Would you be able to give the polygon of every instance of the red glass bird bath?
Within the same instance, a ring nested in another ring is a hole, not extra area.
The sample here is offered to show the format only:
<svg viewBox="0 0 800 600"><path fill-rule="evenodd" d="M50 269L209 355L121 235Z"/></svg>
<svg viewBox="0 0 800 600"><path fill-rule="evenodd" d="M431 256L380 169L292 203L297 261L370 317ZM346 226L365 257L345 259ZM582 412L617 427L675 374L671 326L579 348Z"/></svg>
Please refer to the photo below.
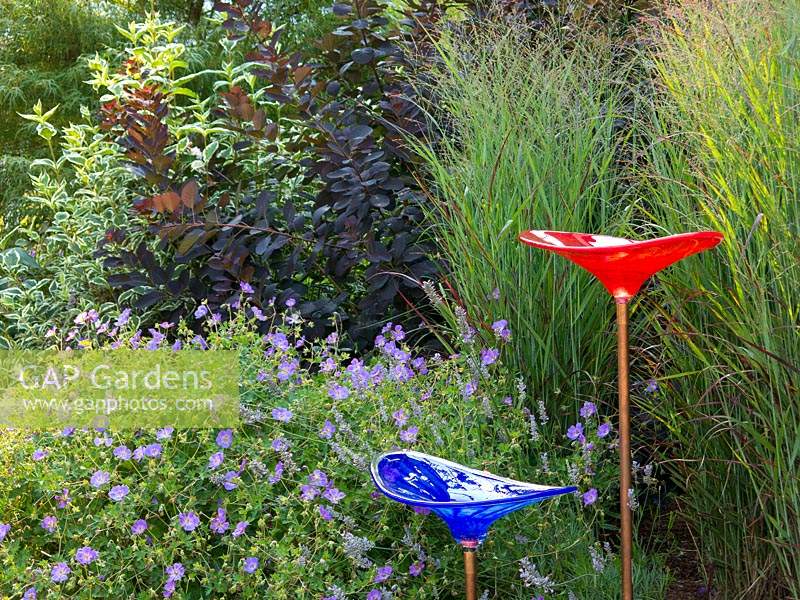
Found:
<svg viewBox="0 0 800 600"><path fill-rule="evenodd" d="M619 376L618 390L619 406L621 547L622 600L632 600L632 527L627 493L631 488L631 470L628 365L628 302L650 276L680 260L716 246L723 238L722 233L711 231L697 232L670 236L644 241L638 241L595 234L532 230L521 233L519 238L523 243L558 254L577 264L597 277L616 301L618 366Z"/></svg>

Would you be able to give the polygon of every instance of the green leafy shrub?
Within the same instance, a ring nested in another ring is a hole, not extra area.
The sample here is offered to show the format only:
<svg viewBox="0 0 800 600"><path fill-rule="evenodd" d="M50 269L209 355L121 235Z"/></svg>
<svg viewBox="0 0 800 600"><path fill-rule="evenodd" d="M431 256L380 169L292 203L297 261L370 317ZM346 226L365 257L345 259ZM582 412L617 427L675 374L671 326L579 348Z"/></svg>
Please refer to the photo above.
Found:
<svg viewBox="0 0 800 600"><path fill-rule="evenodd" d="M498 361L507 334L503 329L482 341L473 331L457 357L413 358L401 327L388 324L376 340L375 356L361 360L338 347L335 334L313 345L303 340L303 318L289 306L289 321L265 336L257 331L259 322L277 323L274 306L264 313L248 302L249 288L242 286L239 308L226 322L202 305L203 335L165 323L143 336L129 310L115 320L103 320L96 311L86 312L72 332L58 331L49 339L59 347L133 347L145 352L175 352L182 348L238 349L242 363L242 426L236 430L81 431L39 432L0 447L0 471L13 464L14 478L0 490L0 556L6 566L0 575L3 589L17 595L32 588L65 597L90 595L206 597L335 598L461 598L461 558L443 524L433 516L389 501L377 493L366 469L373 455L394 447L411 447L518 478L553 483L573 482L598 490L600 499L564 497L499 520L483 547L479 584L486 598L530 598L532 592L561 597L615 598L618 576L614 558L593 535L593 523L603 519L603 501L614 499L613 435L597 433L600 420L595 406L584 406L580 419L585 433L545 437L534 428L549 415L527 411L526 391ZM664 580L658 568L642 558L637 565L637 594L642 598L662 598Z"/></svg>

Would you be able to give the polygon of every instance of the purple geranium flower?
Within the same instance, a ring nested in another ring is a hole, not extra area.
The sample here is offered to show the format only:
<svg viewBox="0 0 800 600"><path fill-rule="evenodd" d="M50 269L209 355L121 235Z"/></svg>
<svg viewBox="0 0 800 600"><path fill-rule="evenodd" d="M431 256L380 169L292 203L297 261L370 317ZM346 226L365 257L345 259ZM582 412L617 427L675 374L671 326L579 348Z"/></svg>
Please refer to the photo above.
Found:
<svg viewBox="0 0 800 600"><path fill-rule="evenodd" d="M190 512L183 512L178 515L179 523L183 529L187 532L191 532L199 526L200 520L197 514L193 512L189 511Z"/></svg>
<svg viewBox="0 0 800 600"><path fill-rule="evenodd" d="M126 445L122 445L117 447L113 450L113 454L115 458L125 461L130 459L132 455L131 451Z"/></svg>
<svg viewBox="0 0 800 600"><path fill-rule="evenodd" d="M654 379L649 379L645 391L648 393L655 393L659 388L657 381Z"/></svg>
<svg viewBox="0 0 800 600"><path fill-rule="evenodd" d="M176 586L175 582L173 580L169 580L164 584L163 594L163 598L167 598L171 597L174 592L175 592Z"/></svg>
<svg viewBox="0 0 800 600"><path fill-rule="evenodd" d="M36 588L34 587L29 587L24 593L22 597L22 600L35 600L37 599L37 595Z"/></svg>
<svg viewBox="0 0 800 600"><path fill-rule="evenodd" d="M403 409L396 411L392 413L392 417L394 420L397 427L402 427L406 424L408 420L408 416Z"/></svg>
<svg viewBox="0 0 800 600"><path fill-rule="evenodd" d="M508 323L506 319L502 319L497 321L492 324L492 329L495 334L500 338L505 341L509 340L511 336L511 331L507 328Z"/></svg>
<svg viewBox="0 0 800 600"><path fill-rule="evenodd" d="M36 449L33 453L31 458L35 461L40 461L47 457L49 453L47 450L40 449Z"/></svg>
<svg viewBox="0 0 800 600"><path fill-rule="evenodd" d="M232 533L232 537L236 538L240 537L244 534L246 530L250 523L246 521L241 521L237 523L237 524Z"/></svg>
<svg viewBox="0 0 800 600"><path fill-rule="evenodd" d="M413 443L416 441L418 433L418 427L412 426L407 429L400 432L399 436L402 441L406 443Z"/></svg>
<svg viewBox="0 0 800 600"><path fill-rule="evenodd" d="M170 439L174 431L174 427L164 427L156 431L156 439L161 440L165 440Z"/></svg>
<svg viewBox="0 0 800 600"><path fill-rule="evenodd" d="M256 557L247 557L244 562L243 569L245 573L252 574L257 570L259 566L259 559Z"/></svg>
<svg viewBox="0 0 800 600"><path fill-rule="evenodd" d="M336 430L335 425L328 420L326 420L319 434L320 437L324 439L331 439Z"/></svg>
<svg viewBox="0 0 800 600"><path fill-rule="evenodd" d="M209 456L208 469L215 469L222 465L224 458L224 454L221 450Z"/></svg>
<svg viewBox="0 0 800 600"><path fill-rule="evenodd" d="M173 582L178 581L185 575L185 569L181 562L177 562L165 568L165 570L168 580Z"/></svg>
<svg viewBox="0 0 800 600"><path fill-rule="evenodd" d="M366 600L381 600L382 594L380 590L378 589L373 588L366 596Z"/></svg>
<svg viewBox="0 0 800 600"><path fill-rule="evenodd" d="M271 446L272 449L277 452L281 452L287 450L289 446L288 442L285 438L279 437L272 441Z"/></svg>
<svg viewBox="0 0 800 600"><path fill-rule="evenodd" d="M227 516L226 511L222 508L218 508L216 516L211 519L210 526L211 531L218 534L224 534L228 529L230 525L227 520Z"/></svg>
<svg viewBox="0 0 800 600"><path fill-rule="evenodd" d="M316 468L308 477L308 484L318 487L323 487L327 486L329 481L327 475L322 471Z"/></svg>
<svg viewBox="0 0 800 600"><path fill-rule="evenodd" d="M425 566L424 562L420 561L417 561L410 566L409 570L409 574L414 577L419 576L422 572Z"/></svg>
<svg viewBox="0 0 800 600"><path fill-rule="evenodd" d="M469 397L473 395L477 391L478 385L478 381L472 380L467 383L464 389L464 396Z"/></svg>
<svg viewBox="0 0 800 600"><path fill-rule="evenodd" d="M595 488L591 488L583 494L582 498L584 506L588 506L594 504L598 498L598 493Z"/></svg>
<svg viewBox="0 0 800 600"><path fill-rule="evenodd" d="M595 403L589 402L585 402L579 412L582 418L588 418L593 415L597 412Z"/></svg>
<svg viewBox="0 0 800 600"><path fill-rule="evenodd" d="M84 546L75 551L75 558L78 563L82 565L87 565L93 562L99 558L99 554L96 550L89 546Z"/></svg>
<svg viewBox="0 0 800 600"><path fill-rule="evenodd" d="M610 432L611 430L611 426L610 424L606 422L607 423L603 423L598 427L597 432L598 437L603 438L607 436Z"/></svg>
<svg viewBox="0 0 800 600"><path fill-rule="evenodd" d="M333 515L330 510L326 507L322 505L319 505L318 508L319 513L322 518L326 521L330 521L333 519Z"/></svg>
<svg viewBox="0 0 800 600"><path fill-rule="evenodd" d="M233 433L231 429L225 429L220 431L219 431L216 437L216 444L221 448L225 449L229 448L232 444L233 440Z"/></svg>
<svg viewBox="0 0 800 600"><path fill-rule="evenodd" d="M128 486L124 485L119 485L112 487L108 494L111 499L118 502L124 499L128 495L129 491Z"/></svg>
<svg viewBox="0 0 800 600"><path fill-rule="evenodd" d="M99 488L106 484L110 481L110 475L107 471L99 470L91 476L90 481L90 485L95 488Z"/></svg>
<svg viewBox="0 0 800 600"><path fill-rule="evenodd" d="M288 361L284 361L279 364L277 372L277 379L283 382L288 381L289 378L296 372L299 367L299 362L295 359Z"/></svg>
<svg viewBox="0 0 800 600"><path fill-rule="evenodd" d="M208 314L209 310L207 305L203 304L202 304L195 310L194 315L194 317L198 319L202 318L203 317Z"/></svg>
<svg viewBox="0 0 800 600"><path fill-rule="evenodd" d="M277 407L272 410L272 418L278 421L283 422L288 422L293 418L293 413L289 409L282 407Z"/></svg>
<svg viewBox="0 0 800 600"><path fill-rule="evenodd" d="M274 474L269 476L268 481L270 484L274 484L280 481L284 470L284 466L282 461L278 461L275 466Z"/></svg>
<svg viewBox="0 0 800 600"><path fill-rule="evenodd" d="M239 477L239 472L235 471L229 471L224 474L223 479L223 488L227 491L231 491L239 487L236 481Z"/></svg>
<svg viewBox="0 0 800 600"><path fill-rule="evenodd" d="M11 525L6 523L0 523L0 542L2 542L11 530Z"/></svg>
<svg viewBox="0 0 800 600"><path fill-rule="evenodd" d="M328 391L329 396L333 399L338 401L343 400L349 397L349 390L347 387L337 384L333 384Z"/></svg>
<svg viewBox="0 0 800 600"><path fill-rule="evenodd" d="M335 487L333 487L326 490L322 495L322 496L333 504L337 504L347 496Z"/></svg>
<svg viewBox="0 0 800 600"><path fill-rule="evenodd" d="M240 284L241 291L247 294L252 294L254 293L254 289L251 284L245 281L241 281Z"/></svg>
<svg viewBox="0 0 800 600"><path fill-rule="evenodd" d="M69 566L64 562L59 562L52 567L51 572L51 580L55 583L62 583L66 581L69 577L71 570Z"/></svg>
<svg viewBox="0 0 800 600"><path fill-rule="evenodd" d="M306 501L310 501L314 499L319 495L319 491L316 487L312 485L305 484L301 486L301 492L300 496L302 500Z"/></svg>
<svg viewBox="0 0 800 600"><path fill-rule="evenodd" d="M378 570L374 579L374 583L381 583L387 581L393 572L393 568L388 565L376 569Z"/></svg>
<svg viewBox="0 0 800 600"><path fill-rule="evenodd" d="M131 527L131 533L134 535L139 535L143 533L147 530L148 526L147 522L143 519L138 519L140 520L135 521Z"/></svg>
<svg viewBox="0 0 800 600"><path fill-rule="evenodd" d="M584 433L583 426L580 422L574 425L569 427L567 433L567 438L574 441L583 438Z"/></svg>
<svg viewBox="0 0 800 600"><path fill-rule="evenodd" d="M40 523L40 525L42 528L52 534L56 529L58 520L54 515L49 515L44 517Z"/></svg>
<svg viewBox="0 0 800 600"><path fill-rule="evenodd" d="M495 363L499 357L499 351L494 348L489 348L481 350L481 365L488 366Z"/></svg>
<svg viewBox="0 0 800 600"><path fill-rule="evenodd" d="M160 456L162 451L162 447L161 444L155 443L146 445L143 452L145 457L152 458L156 458Z"/></svg>

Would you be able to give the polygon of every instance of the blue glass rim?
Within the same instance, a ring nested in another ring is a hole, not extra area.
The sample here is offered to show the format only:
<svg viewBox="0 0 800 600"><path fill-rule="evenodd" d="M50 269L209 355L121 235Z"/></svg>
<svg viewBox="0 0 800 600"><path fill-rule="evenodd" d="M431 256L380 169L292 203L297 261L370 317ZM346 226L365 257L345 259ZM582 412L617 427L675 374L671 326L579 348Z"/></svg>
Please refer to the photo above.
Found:
<svg viewBox="0 0 800 600"><path fill-rule="evenodd" d="M431 456L421 452L410 450L398 450L381 453L372 460L370 466L370 475L375 485L381 493L393 500L407 505L431 508L448 508L469 507L489 504L494 505L516 503L526 497L534 497L543 499L551 497L575 492L578 488L574 486L542 486L542 490L531 489L529 493L483 501L440 501L417 499L411 500L395 493L383 485L378 474L378 466L384 458L401 454L422 459L434 458L439 462L458 469L464 469L465 466L455 462ZM504 483L533 485L497 475L491 474L493 478ZM478 469L467 467L469 469L481 473Z"/></svg>

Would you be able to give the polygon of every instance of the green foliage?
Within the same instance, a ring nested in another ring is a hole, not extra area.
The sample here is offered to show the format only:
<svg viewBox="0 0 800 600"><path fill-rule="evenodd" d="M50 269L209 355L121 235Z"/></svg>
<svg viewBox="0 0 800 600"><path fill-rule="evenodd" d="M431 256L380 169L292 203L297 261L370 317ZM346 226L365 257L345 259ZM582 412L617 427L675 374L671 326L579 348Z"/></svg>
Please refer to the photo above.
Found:
<svg viewBox="0 0 800 600"><path fill-rule="evenodd" d="M10 530L0 537L2 588L16 595L33 586L67 597L97 596L148 597L167 591L166 567L180 562L186 573L175 581L177 598L363 598L373 588L402 598L456 600L463 589L461 556L443 524L433 515L420 514L376 494L367 469L371 457L394 446L411 447L521 479L561 485L576 473L583 487L591 469L602 501L585 508L579 498L568 496L520 511L498 521L480 551L479 589L495 600L529 599L532 593L548 593L548 597L612 599L617 595L618 572L615 560L594 536L592 524L603 519L602 499L614 500L613 443L596 437L597 414L584 418L593 450L564 444L562 435L531 437L523 391L507 404L502 399L515 377L498 363L480 367L479 338L462 347L456 359L413 360L401 327L386 326L373 357L362 362L337 346L335 336L314 345L302 342L302 316L292 312L289 326L271 329L266 338L257 330L258 320L275 316L253 313L244 294L239 310L223 323L207 318L204 332L209 349L235 349L241 353L244 424L231 434L231 443L211 430L38 432L0 445L0 474L13 464L15 478L0 489L0 515ZM86 316L79 336L91 344L127 344L166 352L169 341L136 333L130 328L111 330L112 322ZM662 599L666 580L657 564L644 559L637 563L637 598ZM73 571L62 585L49 582L52 566L66 561ZM76 550L86 545L99 553L98 559L85 567L75 560ZM528 588L519 573L531 563L541 576ZM192 511L201 523L191 531L182 528L179 515ZM192 346L199 339L181 323L175 337ZM375 582L376 568L388 565L394 570L386 582ZM257 557L261 563L254 573L243 572L244 557ZM111 488L126 485L129 493L117 502L109 498ZM130 527L139 519L147 520L147 532L133 534ZM319 493L331 486L343 494L333 500ZM319 469L328 481L305 491L302 487L320 479ZM249 523L242 535L232 535L237 521ZM57 517L51 532L41 525L46 516ZM478 388L465 395L464 383L472 378ZM125 446L134 456L120 459L119 447ZM409 572L411 564L423 567L417 576ZM289 409L290 415L271 412L276 408Z"/></svg>
<svg viewBox="0 0 800 600"><path fill-rule="evenodd" d="M661 293L641 301L650 327L657 331L662 349L653 359L663 379L661 392L647 408L668 428L680 459L670 463L686 492L681 503L696 530L704 554L715 568L715 580L725 598L783 598L800 596L800 388L800 170L798 103L800 99L800 5L791 0L775 3L716 2L713 9L696 2L681 3L661 36L661 49L652 56L665 92L649 110L655 117L648 153L650 196L645 212L659 230L717 229L726 236L719 249L676 265L661 276Z"/></svg>
<svg viewBox="0 0 800 600"><path fill-rule="evenodd" d="M438 45L442 66L428 73L436 104L433 114L440 137L419 148L430 183L431 233L437 240L450 267L450 278L458 295L484 326L506 313L515 334L513 362L532 383L532 394L552 407L605 395L603 387L613 373L614 339L609 333L614 308L605 291L585 272L545 252L531 249L516 241L521 230L534 229L615 233L625 219L624 196L613 170L618 141L615 126L620 101L610 46L584 38L561 54L557 37L503 24L487 28L470 41L450 38ZM498 304L489 300L497 294Z"/></svg>

